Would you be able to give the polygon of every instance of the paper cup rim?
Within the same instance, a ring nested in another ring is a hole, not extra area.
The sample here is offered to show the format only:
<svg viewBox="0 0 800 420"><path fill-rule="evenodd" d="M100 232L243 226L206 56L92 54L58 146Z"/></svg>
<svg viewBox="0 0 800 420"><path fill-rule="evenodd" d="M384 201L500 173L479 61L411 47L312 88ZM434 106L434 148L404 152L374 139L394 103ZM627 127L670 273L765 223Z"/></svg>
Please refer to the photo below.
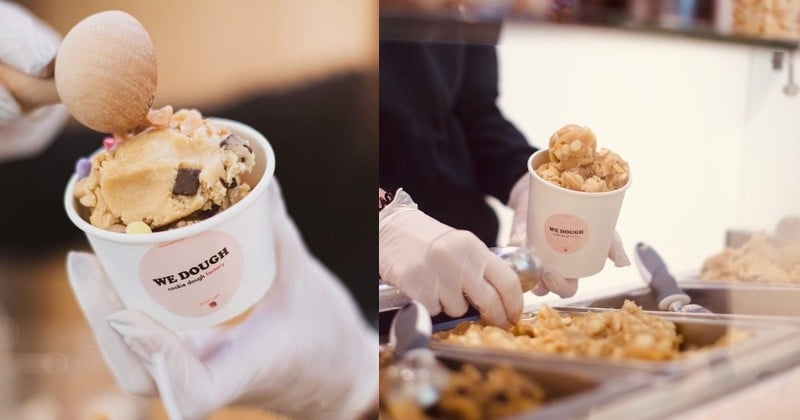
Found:
<svg viewBox="0 0 800 420"><path fill-rule="evenodd" d="M266 157L266 164L263 174L255 186L243 199L221 212L204 220L180 228L140 235L136 235L110 231L96 227L82 218L77 212L73 193L74 187L78 179L77 173L73 173L66 186L64 196L64 205L68 218L82 231L89 235L109 241L131 244L153 244L174 241L190 237L209 230L227 221L248 207L264 193L274 174L275 166L275 158L274 151L265 136L247 124L224 118L208 117L212 122L246 133L248 141L256 141L262 148Z"/></svg>
<svg viewBox="0 0 800 420"><path fill-rule="evenodd" d="M579 197L602 197L620 194L625 192L631 184L632 180L632 176L629 171L627 182L620 187L610 191L598 192L588 192L569 189L555 184L541 177L532 166L534 158L540 154L548 152L550 149L540 149L532 154L529 158L527 163L528 171L531 176L536 178L548 188L565 193Z"/></svg>

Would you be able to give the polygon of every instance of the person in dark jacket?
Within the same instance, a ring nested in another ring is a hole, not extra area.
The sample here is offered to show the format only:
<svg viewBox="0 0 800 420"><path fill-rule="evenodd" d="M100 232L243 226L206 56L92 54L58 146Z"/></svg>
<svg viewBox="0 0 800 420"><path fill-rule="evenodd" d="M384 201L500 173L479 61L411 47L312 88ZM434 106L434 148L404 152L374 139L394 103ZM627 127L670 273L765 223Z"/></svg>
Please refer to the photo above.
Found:
<svg viewBox="0 0 800 420"><path fill-rule="evenodd" d="M509 244L524 245L529 183L527 160L536 150L498 108L498 58L495 45L460 43L391 41L385 40L380 43L379 178L379 271L382 279L423 304L434 315L441 312L454 317L462 316L472 303L487 322L500 325L517 322L523 308L522 291L515 273L488 248L496 245L499 226L498 217L485 199L491 195L515 211ZM563 297L575 295L578 279L568 279L545 267L544 279L533 292L542 296L551 291ZM629 264L619 241L614 241L612 259L619 265Z"/></svg>

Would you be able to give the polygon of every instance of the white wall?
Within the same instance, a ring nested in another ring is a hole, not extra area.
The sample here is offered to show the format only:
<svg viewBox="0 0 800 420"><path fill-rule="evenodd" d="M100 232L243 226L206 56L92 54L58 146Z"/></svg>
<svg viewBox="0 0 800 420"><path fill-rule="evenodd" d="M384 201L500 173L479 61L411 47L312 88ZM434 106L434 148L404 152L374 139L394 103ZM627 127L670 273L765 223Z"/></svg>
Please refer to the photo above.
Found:
<svg viewBox="0 0 800 420"><path fill-rule="evenodd" d="M770 63L771 51L755 50L751 56L749 85L747 106L742 168L737 206L736 223L744 228L755 229L771 228L783 217L789 214L800 215L800 120L800 95L791 97L784 94L783 89L787 82L786 72L777 73L772 70ZM794 60L796 72L800 72L800 61L796 56ZM797 74L794 78L800 82Z"/></svg>
<svg viewBox="0 0 800 420"><path fill-rule="evenodd" d="M626 196L617 226L630 256L635 242L644 241L658 249L679 278L697 270L705 258L723 248L725 231L731 228L772 230L781 216L800 213L800 196L795 162L800 156L800 97L788 98L781 92L787 76L771 69L771 50L710 41L693 40L652 35L632 35L625 32L601 29L506 25L499 48L501 107L536 146L546 147L550 134L568 122L589 126L597 135L598 145L616 151L631 164L633 182ZM582 280L578 296L616 286L643 285L635 268L618 269L609 263L601 274ZM509 212L500 210L505 230L508 224Z"/></svg>

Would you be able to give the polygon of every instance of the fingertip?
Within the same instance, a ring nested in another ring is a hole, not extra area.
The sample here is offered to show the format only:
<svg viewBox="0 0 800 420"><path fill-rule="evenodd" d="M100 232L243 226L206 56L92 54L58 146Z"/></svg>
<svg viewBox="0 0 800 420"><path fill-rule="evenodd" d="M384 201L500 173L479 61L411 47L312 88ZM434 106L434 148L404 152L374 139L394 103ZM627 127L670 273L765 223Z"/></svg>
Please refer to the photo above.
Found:
<svg viewBox="0 0 800 420"><path fill-rule="evenodd" d="M70 278L83 279L86 275L88 270L96 268L96 262L95 257L91 253L80 251L69 251L66 258L67 270Z"/></svg>
<svg viewBox="0 0 800 420"><path fill-rule="evenodd" d="M511 314L521 312L524 304L522 287L517 274L507 263L487 249L486 252L490 255L487 264L485 274L486 279L496 291L507 313Z"/></svg>
<svg viewBox="0 0 800 420"><path fill-rule="evenodd" d="M106 273L96 257L92 254L87 252L71 251L67 253L66 264L67 280L74 294L79 301L88 299L93 300L109 294L110 285L106 279Z"/></svg>
<svg viewBox="0 0 800 420"><path fill-rule="evenodd" d="M445 308L443 307L442 311L446 315L453 318L459 318L465 315L467 311L467 309L463 310L456 310ZM431 313L433 315L437 315L432 313Z"/></svg>
<svg viewBox="0 0 800 420"><path fill-rule="evenodd" d="M608 256L614 263L616 267L623 267L631 265L631 262L626 252L619 233L615 230L609 251Z"/></svg>
<svg viewBox="0 0 800 420"><path fill-rule="evenodd" d="M472 306L478 310L481 319L490 324L499 326L504 325L507 321L507 317L505 303L498 294L497 290L483 280L481 283L469 286L465 291L472 298L468 298Z"/></svg>
<svg viewBox="0 0 800 420"><path fill-rule="evenodd" d="M631 261L625 253L624 253L616 259L611 260L614 261L616 267L626 267L631 265Z"/></svg>
<svg viewBox="0 0 800 420"><path fill-rule="evenodd" d="M512 312L507 313L508 317L507 321L509 326L514 325L520 320L522 314L522 310L517 312L511 313Z"/></svg>
<svg viewBox="0 0 800 420"><path fill-rule="evenodd" d="M128 342L128 339L135 336L136 327L137 323L135 318L131 314L129 310L122 310L109 314L111 315L106 316L105 320L109 327L121 336Z"/></svg>
<svg viewBox="0 0 800 420"><path fill-rule="evenodd" d="M546 282L547 280L546 279L547 273L545 273L544 272L542 281L540 281L532 291L534 295L542 297L543 296L547 295L550 291L547 286Z"/></svg>
<svg viewBox="0 0 800 420"><path fill-rule="evenodd" d="M511 325L515 324L520 318L524 307L524 298L521 294L517 300L519 301L514 304L510 305L505 305L505 309L508 323Z"/></svg>
<svg viewBox="0 0 800 420"><path fill-rule="evenodd" d="M120 335L127 346L147 364L150 360L151 356L166 347L181 347L175 334L145 314L137 310L125 309L109 314L105 319L107 324Z"/></svg>
<svg viewBox="0 0 800 420"><path fill-rule="evenodd" d="M488 323L492 325L505 328L509 326L508 321L505 313L499 313L496 311L492 311L490 310L486 312L481 311L481 318L485 320Z"/></svg>
<svg viewBox="0 0 800 420"><path fill-rule="evenodd" d="M548 289L556 294L561 298L566 298L574 296L577 290L578 284L578 279L561 277L558 273L552 272L554 273L544 273L543 278Z"/></svg>
<svg viewBox="0 0 800 420"><path fill-rule="evenodd" d="M123 309L109 314L106 318L106 322L113 327L115 326L133 326L154 331L167 329L165 327L141 311L133 309Z"/></svg>
<svg viewBox="0 0 800 420"><path fill-rule="evenodd" d="M439 315L442 311L442 307L440 303L436 300L430 299L418 299L417 301L423 305L429 313L429 314L434 316Z"/></svg>
<svg viewBox="0 0 800 420"><path fill-rule="evenodd" d="M508 309L505 302L491 286L486 285L486 289L480 304L474 304L473 306L477 308L482 319L492 325L499 326L508 326Z"/></svg>
<svg viewBox="0 0 800 420"><path fill-rule="evenodd" d="M439 301L441 309L444 313L451 317L462 317L469 309L469 305L475 306L474 302L470 299L469 295L454 293L450 296L441 296Z"/></svg>
<svg viewBox="0 0 800 420"><path fill-rule="evenodd" d="M630 266L631 262L627 254L624 249L620 246L616 246L612 244L612 246L609 251L608 258L614 263L616 267L621 267Z"/></svg>
<svg viewBox="0 0 800 420"><path fill-rule="evenodd" d="M71 250L67 252L67 259L68 261L82 258L85 258L90 255L93 255L88 252L84 251L79 251Z"/></svg>
<svg viewBox="0 0 800 420"><path fill-rule="evenodd" d="M565 291L560 293L556 293L558 294L560 298L569 298L575 295L575 290L571 290L573 291Z"/></svg>
<svg viewBox="0 0 800 420"><path fill-rule="evenodd" d="M106 322L111 325L130 324L135 323L135 318L134 311L129 309L124 309L117 311L110 314L106 317Z"/></svg>

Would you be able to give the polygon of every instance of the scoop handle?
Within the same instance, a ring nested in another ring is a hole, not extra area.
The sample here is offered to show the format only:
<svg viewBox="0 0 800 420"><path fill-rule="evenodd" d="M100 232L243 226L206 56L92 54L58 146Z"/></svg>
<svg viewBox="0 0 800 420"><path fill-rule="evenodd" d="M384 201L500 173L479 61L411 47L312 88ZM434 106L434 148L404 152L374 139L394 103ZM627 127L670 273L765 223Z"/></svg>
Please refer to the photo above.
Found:
<svg viewBox="0 0 800 420"><path fill-rule="evenodd" d="M56 87L54 78L37 78L18 71L0 63L0 83L14 96L21 106L23 110L28 111L43 106L60 102Z"/></svg>
<svg viewBox="0 0 800 420"><path fill-rule="evenodd" d="M662 310L669 310L673 303L677 302L681 304L690 304L691 298L680 289L674 277L666 271L665 268L654 273L650 285L652 289L655 293L659 308Z"/></svg>
<svg viewBox="0 0 800 420"><path fill-rule="evenodd" d="M635 256L638 268L644 279L650 286L651 290L657 301L659 309L664 310L669 310L674 303L685 304L690 303L691 298L680 289L675 278L670 274L664 261L658 253L651 246L641 242L635 246Z"/></svg>
<svg viewBox="0 0 800 420"><path fill-rule="evenodd" d="M430 315L425 307L419 302L415 301L411 301L397 311L390 327L390 342L393 342L395 346L395 354L401 358L407 353L416 349L427 349L430 338L432 334L432 321Z"/></svg>

